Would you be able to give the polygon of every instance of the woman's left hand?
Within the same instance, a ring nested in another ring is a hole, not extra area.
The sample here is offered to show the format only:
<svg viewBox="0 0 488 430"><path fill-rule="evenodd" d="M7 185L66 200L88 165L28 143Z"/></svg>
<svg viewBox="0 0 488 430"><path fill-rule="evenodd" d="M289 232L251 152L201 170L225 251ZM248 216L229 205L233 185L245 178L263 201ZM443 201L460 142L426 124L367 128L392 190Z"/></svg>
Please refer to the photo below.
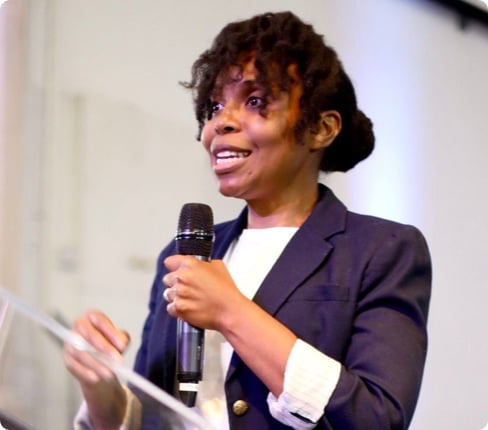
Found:
<svg viewBox="0 0 488 430"><path fill-rule="evenodd" d="M221 330L226 320L226 315L242 302L248 300L240 293L222 260L214 260L207 262L199 260L191 256L174 255L165 259L164 263L169 272L163 278L163 283L168 287L163 294L168 303L167 308L169 315L180 318L197 327L208 329Z"/></svg>

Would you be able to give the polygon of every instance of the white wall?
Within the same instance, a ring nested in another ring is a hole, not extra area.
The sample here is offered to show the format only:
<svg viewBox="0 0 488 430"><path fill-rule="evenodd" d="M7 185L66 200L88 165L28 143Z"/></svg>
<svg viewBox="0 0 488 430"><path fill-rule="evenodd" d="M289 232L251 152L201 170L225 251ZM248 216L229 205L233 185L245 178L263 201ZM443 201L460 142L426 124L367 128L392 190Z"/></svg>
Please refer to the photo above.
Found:
<svg viewBox="0 0 488 430"><path fill-rule="evenodd" d="M242 203L226 200L217 195L203 155L194 139L196 130L189 95L176 82L187 79L192 62L226 22L263 11L291 9L322 32L339 53L357 89L360 106L374 121L378 145L373 155L347 175L337 174L326 178L351 209L418 225L427 237L433 257L434 283L430 322L430 348L422 392L412 429L481 429L488 420L488 350L484 305L488 300L485 276L488 208L483 187L488 181L488 172L481 163L487 158L488 30L473 23L464 33L457 26L455 16L436 5L418 0L365 0L249 1L242 3L214 0L211 4L194 1L39 0L30 2L30 79L25 89L27 101L35 101L25 116L25 128L35 127L24 144L29 145L40 165L30 178L42 183L42 217L27 216L26 229L36 224L40 233L37 262L44 309L61 309L70 319L87 307L101 307L130 330L137 345L157 251L173 235L180 206L190 200L206 201L213 207L217 221L233 216Z"/></svg>

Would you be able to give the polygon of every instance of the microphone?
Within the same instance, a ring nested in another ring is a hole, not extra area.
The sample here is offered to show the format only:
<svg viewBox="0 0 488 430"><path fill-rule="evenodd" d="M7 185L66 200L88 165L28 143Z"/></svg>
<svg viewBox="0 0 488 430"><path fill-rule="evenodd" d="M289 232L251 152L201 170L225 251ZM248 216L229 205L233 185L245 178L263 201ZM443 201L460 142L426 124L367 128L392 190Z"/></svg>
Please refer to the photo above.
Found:
<svg viewBox="0 0 488 430"><path fill-rule="evenodd" d="M202 379L203 358L204 350L204 330L196 327L178 318L177 323L177 334L176 357L177 365L176 374L179 385L180 398L184 404L190 407L195 406L198 384ZM178 254L185 255L190 255L202 261L210 261L214 237L213 216L211 208L207 205L198 203L186 203L181 209L176 237L176 249Z"/></svg>

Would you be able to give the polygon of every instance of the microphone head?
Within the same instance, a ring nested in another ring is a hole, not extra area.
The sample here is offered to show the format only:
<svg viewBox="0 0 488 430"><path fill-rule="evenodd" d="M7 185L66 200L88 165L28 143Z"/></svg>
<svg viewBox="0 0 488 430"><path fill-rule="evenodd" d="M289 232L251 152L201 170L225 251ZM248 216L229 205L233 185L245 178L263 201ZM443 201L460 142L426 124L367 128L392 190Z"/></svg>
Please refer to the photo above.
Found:
<svg viewBox="0 0 488 430"><path fill-rule="evenodd" d="M214 237L214 229L213 214L210 206L200 203L188 203L182 206L179 218L176 240L177 250L178 254L199 256L206 260L210 259L211 255Z"/></svg>

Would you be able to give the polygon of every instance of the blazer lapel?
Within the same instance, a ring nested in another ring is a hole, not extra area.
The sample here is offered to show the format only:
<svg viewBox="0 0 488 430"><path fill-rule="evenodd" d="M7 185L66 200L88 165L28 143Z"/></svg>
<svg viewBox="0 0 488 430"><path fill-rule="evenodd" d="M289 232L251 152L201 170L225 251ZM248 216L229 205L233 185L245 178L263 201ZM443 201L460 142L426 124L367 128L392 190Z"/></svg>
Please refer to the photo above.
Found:
<svg viewBox="0 0 488 430"><path fill-rule="evenodd" d="M270 314L275 315L281 306L299 285L305 280L308 275L315 270L326 257L332 248L330 244L321 237L314 236L310 230L299 230L290 241L278 260L261 285L253 300Z"/></svg>
<svg viewBox="0 0 488 430"><path fill-rule="evenodd" d="M263 282L256 295L254 301L271 314L275 315L278 310L288 297L324 260L332 249L332 245L327 241L331 236L344 230L346 218L346 209L327 187L320 186L320 199L313 212L285 248L279 259Z"/></svg>

